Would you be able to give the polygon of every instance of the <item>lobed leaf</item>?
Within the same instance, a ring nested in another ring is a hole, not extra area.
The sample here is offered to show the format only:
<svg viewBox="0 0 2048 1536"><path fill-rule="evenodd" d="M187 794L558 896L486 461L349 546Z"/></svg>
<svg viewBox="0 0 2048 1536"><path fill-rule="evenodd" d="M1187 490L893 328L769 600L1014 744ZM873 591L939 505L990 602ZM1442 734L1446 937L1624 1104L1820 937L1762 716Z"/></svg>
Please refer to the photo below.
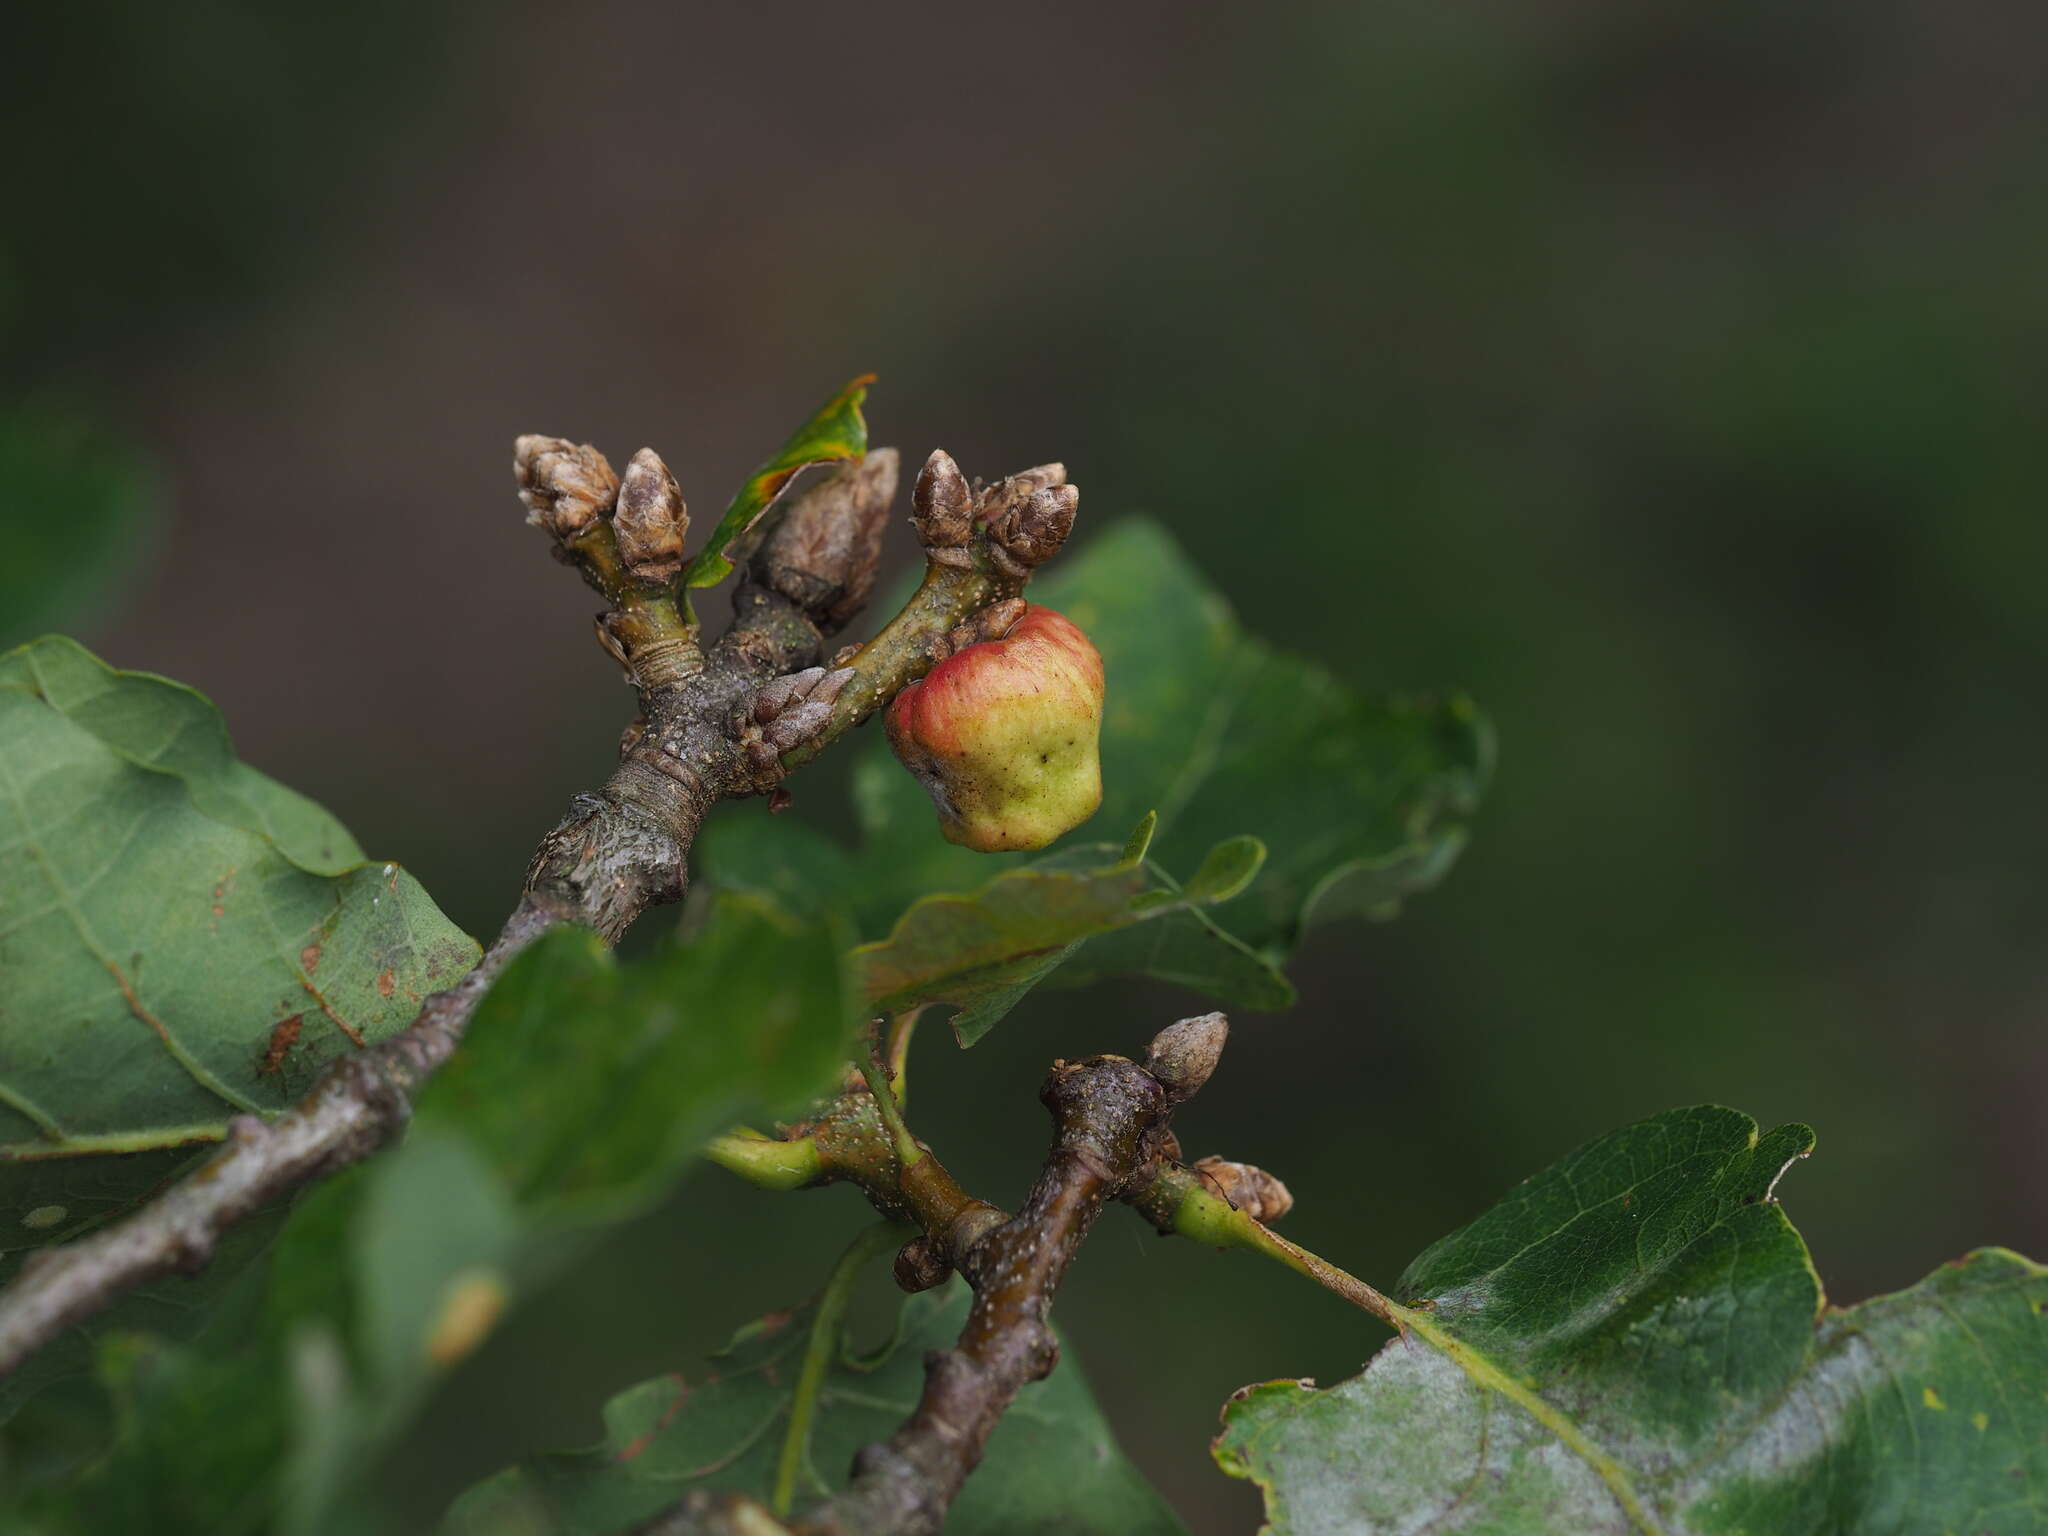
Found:
<svg viewBox="0 0 2048 1536"><path fill-rule="evenodd" d="M1792 1536L1899 1531L2035 1532L2048 1512L2048 1270L2001 1249L1976 1251L1906 1291L1846 1309L1827 1308L1804 1244L1773 1196L1781 1174L1814 1144L1808 1128L1790 1124L1767 1134L1732 1109L1676 1109L1589 1143L1417 1258L1399 1285L1409 1302L1404 1337L1386 1345L1360 1376L1329 1390L1283 1381L1247 1388L1228 1406L1215 1454L1225 1471L1261 1484L1274 1533L1460 1532Z"/></svg>
<svg viewBox="0 0 2048 1536"><path fill-rule="evenodd" d="M693 1162L706 1136L738 1119L791 1112L835 1081L859 1007L841 964L843 937L824 924L800 922L759 898L723 896L693 941L626 964L581 930L549 934L511 964L474 1016L463 1050L422 1092L404 1143L312 1192L295 1208L265 1267L195 1340L180 1344L137 1317L100 1339L99 1368L115 1403L113 1442L83 1475L27 1491L24 1510L50 1532L120 1529L208 1533L260 1524L262 1512L283 1509L286 1528L328 1529L352 1519L380 1528L362 1487L371 1458L413 1417L438 1378L482 1343L500 1317L569 1260L597 1226L658 1200Z"/></svg>
<svg viewBox="0 0 2048 1536"><path fill-rule="evenodd" d="M803 469L816 464L861 459L867 449L867 430L860 408L874 375L860 375L824 405L769 459L750 476L734 497L713 532L681 574L684 589L714 585L724 580L735 568L723 551L755 524Z"/></svg>
<svg viewBox="0 0 2048 1536"><path fill-rule="evenodd" d="M631 1387L606 1404L604 1441L582 1452L535 1457L477 1486L455 1502L442 1529L449 1536L608 1536L652 1517L697 1487L747 1493L767 1503L788 1418L790 1398L814 1310L810 1306L770 1315L742 1330L704 1378L693 1382L676 1373ZM1053 1530L1112 1531L1138 1536L1180 1532L1180 1522L1119 1450L1075 1363L1068 1356L1048 1380L1026 1386L994 1432L985 1458L950 1511L946 1530L964 1536ZM820 1393L798 1504L844 1487L855 1451L892 1433L915 1407L923 1384L923 1354L953 1345L971 1304L971 1293L957 1279L946 1288L905 1298L896 1338L878 1355L861 1360L842 1347Z"/></svg>
<svg viewBox="0 0 2048 1536"><path fill-rule="evenodd" d="M0 993L0 1252L68 1238L138 1201L203 1145L223 1138L230 1115L281 1111L305 1092L328 1061L403 1028L424 996L462 976L478 951L396 864L366 864L354 840L327 812L236 760L218 715L201 695L160 678L113 670L71 642L49 638L0 656Z"/></svg>

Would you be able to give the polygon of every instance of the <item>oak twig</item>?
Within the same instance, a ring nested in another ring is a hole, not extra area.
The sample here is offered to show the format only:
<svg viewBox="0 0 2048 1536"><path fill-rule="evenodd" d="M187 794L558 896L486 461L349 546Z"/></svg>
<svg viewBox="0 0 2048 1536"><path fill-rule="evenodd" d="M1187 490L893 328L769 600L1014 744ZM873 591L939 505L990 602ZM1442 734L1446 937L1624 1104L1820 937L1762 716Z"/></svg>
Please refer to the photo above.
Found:
<svg viewBox="0 0 2048 1536"><path fill-rule="evenodd" d="M1013 588L1022 569L1001 545L1025 534L974 526L942 559L926 540L928 566L951 573L945 602L916 599L850 667L789 680L820 661L826 642L854 616L873 588L883 526L896 484L896 453L884 448L816 483L750 535L729 629L707 652L669 584L689 517L679 490L658 457L645 450L630 463L624 488L600 452L558 438L521 437L514 466L532 518L605 601L597 638L634 683L641 713L622 741L620 766L600 790L575 797L568 815L539 843L514 913L468 976L425 1001L413 1022L394 1036L331 1067L302 1104L272 1119L238 1117L225 1146L191 1175L141 1210L74 1242L35 1255L0 1297L0 1380L60 1334L154 1277L204 1268L223 1233L264 1207L370 1155L402 1132L419 1088L453 1053L488 987L523 946L556 924L579 924L615 941L647 908L684 895L688 852L703 818L719 800L776 792L786 772L894 696L951 628ZM1003 576L961 581L961 559L993 569L1009 560ZM783 1165L772 1176L802 1175Z"/></svg>
<svg viewBox="0 0 2048 1536"><path fill-rule="evenodd" d="M928 1289L956 1269L974 1290L974 1302L956 1346L927 1356L925 1389L913 1414L890 1439L861 1451L847 1489L784 1524L752 1501L698 1491L642 1530L678 1533L783 1532L801 1536L924 1536L937 1531L993 1431L1022 1388L1052 1371L1059 1353L1048 1314L1065 1272L1105 1204L1149 1188L1173 1149L1170 1117L1211 1075L1228 1033L1224 1016L1212 1014L1176 1023L1156 1036L1143 1064L1113 1055L1055 1064L1040 1093L1054 1121L1054 1138L1043 1167L1016 1217L968 1195L928 1148L913 1161L903 1159L878 1103L888 1086L882 1070L871 1068L872 1093L851 1088L793 1138L815 1148L824 1168L817 1182L854 1181L888 1219L915 1221L923 1233L900 1251L895 1274L906 1290Z"/></svg>

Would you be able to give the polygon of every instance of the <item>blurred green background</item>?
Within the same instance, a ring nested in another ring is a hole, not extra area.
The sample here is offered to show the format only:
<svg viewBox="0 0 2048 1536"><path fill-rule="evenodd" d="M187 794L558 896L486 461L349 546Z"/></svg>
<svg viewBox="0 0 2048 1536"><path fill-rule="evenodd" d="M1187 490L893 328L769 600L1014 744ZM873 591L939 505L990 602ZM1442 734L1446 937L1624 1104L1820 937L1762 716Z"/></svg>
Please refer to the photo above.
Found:
<svg viewBox="0 0 2048 1536"><path fill-rule="evenodd" d="M1780 1188L1837 1300L1902 1285L1977 1242L2048 1253L2042 777L2048 526L2038 485L2048 387L2048 148L2039 75L2048 11L1965 1L1646 8L1614 4L757 8L682 4L261 6L48 6L15 20L3 72L13 214L0 238L1 639L62 625L117 663L170 673L213 695L247 759L325 802L475 932L495 926L539 830L606 766L628 699L588 637L588 600L519 524L508 445L523 430L659 449L707 510L827 391L874 368L874 437L991 475L1057 455L1084 488L1083 530L1140 510L1166 519L1257 630L1366 686L1469 688L1497 722L1502 768L1464 864L1393 926L1319 930L1298 967L1299 1008L1240 1020L1225 1070L1185 1119L1183 1139L1281 1172L1301 1201L1288 1232L1375 1280L1573 1143L1664 1106L1710 1100L1819 1127L1820 1153ZM695 1358L756 1310L803 1296L864 1213L850 1192L770 1198L706 1170L662 1210L617 1233L454 1375L386 1479L412 1523L522 1450L590 1441L609 1392ZM1251 1379L1349 1374L1380 1342L1370 1322L1291 1279L1109 1221L1077 1265L1058 1314L1133 1453L1203 1533L1250 1529L1256 1501L1206 1462L1218 1403ZM1039 998L974 1053L923 1043L916 1119L975 1188L1014 1201L1041 1151L1036 1079L1052 1055L1135 1048L1187 999L1137 987ZM80 570L62 548L88 517L113 519L126 556ZM840 823L843 782L825 767L798 782L798 813Z"/></svg>

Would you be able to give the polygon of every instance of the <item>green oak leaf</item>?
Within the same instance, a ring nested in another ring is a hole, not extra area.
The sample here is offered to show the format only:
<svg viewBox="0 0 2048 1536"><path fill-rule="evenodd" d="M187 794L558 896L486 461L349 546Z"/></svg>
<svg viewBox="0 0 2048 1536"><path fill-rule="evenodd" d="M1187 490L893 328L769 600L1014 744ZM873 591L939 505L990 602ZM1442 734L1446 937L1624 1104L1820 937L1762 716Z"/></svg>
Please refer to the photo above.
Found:
<svg viewBox="0 0 2048 1536"><path fill-rule="evenodd" d="M1360 695L1315 664L1280 652L1242 630L1231 610L1159 524L1123 520L1033 581L1030 597L1066 614L1087 632L1104 658L1107 683L1101 745L1105 798L1095 824L1119 829L1157 810L1154 856L1181 867L1227 837L1250 834L1271 851L1260 877L1233 908L1229 928L1249 945L1285 957L1311 918L1383 913L1440 878L1455 859L1492 768L1491 732L1467 699L1436 701ZM990 858L937 839L928 797L876 739L856 766L855 800L864 836L861 874L871 882L864 912L891 911L929 890L963 888L986 879Z"/></svg>
<svg viewBox="0 0 2048 1536"><path fill-rule="evenodd" d="M1253 882L1220 914L1190 902L1153 920L1099 933L1078 949L1006 980L1005 1007L1041 981L1069 987L1120 974L1163 978L1241 1008L1287 1007L1294 992L1281 969L1312 920L1390 914L1406 896L1435 884L1454 863L1492 769L1492 733L1470 702L1359 695L1313 663L1289 656L1244 633L1227 605L1157 523L1128 519L1093 539L1033 583L1030 596L1069 615L1089 633L1104 657L1108 683L1102 732L1105 803L1092 824L1113 832L1156 810L1155 867L1186 868L1226 840L1252 838L1270 852ZM809 905L849 911L864 936L886 935L908 906L938 892L979 892L995 873L1068 866L1069 855L979 854L942 841L927 797L875 732L855 761L853 794L861 838L850 852L802 824L741 809L714 820L699 843L699 865L711 880L757 890L783 869Z"/></svg>
<svg viewBox="0 0 2048 1536"><path fill-rule="evenodd" d="M549 933L511 963L477 1011L458 1055L426 1085L403 1143L307 1194L241 1297L188 1342L165 1335L145 1316L100 1332L99 1370L118 1410L106 1456L78 1477L33 1491L24 1507L49 1531L213 1532L247 1527L253 1511L284 1510L282 1529L383 1528L363 1489L374 1456L414 1419L440 1376L480 1345L505 1310L534 1295L604 1227L657 1202L694 1163L705 1137L737 1120L791 1113L836 1081L861 1007L843 966L844 935L826 924L799 920L757 896L721 895L687 941L625 963L580 929ZM205 1428L231 1402L233 1423Z"/></svg>
<svg viewBox="0 0 2048 1536"><path fill-rule="evenodd" d="M68 640L48 638L0 656L0 1246L2 1252L71 1237L145 1195L204 1145L221 1139L232 1114L278 1112L297 1100L330 1060L391 1034L411 1020L422 997L462 976L478 951L398 865L367 863L348 832L317 806L234 759L221 718L201 695L165 679L114 670Z"/></svg>
<svg viewBox="0 0 2048 1536"><path fill-rule="evenodd" d="M697 1156L705 1140L735 1121L794 1112L835 1082L865 1005L843 959L845 931L829 922L800 919L765 897L724 891L688 939L632 964L620 964L594 934L558 930L518 957L479 1007L460 1053L429 1083L414 1111L419 1124L456 1126L482 1150L521 1207L535 1218L610 1217L658 1197Z"/></svg>
<svg viewBox="0 0 2048 1536"><path fill-rule="evenodd" d="M813 1310L808 1306L768 1316L742 1330L701 1380L671 1373L628 1389L605 1406L603 1442L585 1451L532 1458L468 1491L452 1508L442 1528L446 1536L610 1536L658 1513L697 1487L745 1492L767 1503L788 1421L789 1405ZM951 1509L945 1529L960 1536L1062 1531L1096 1531L1161 1536L1183 1529L1168 1507L1121 1453L1070 1354L1048 1379L1025 1387L994 1432L985 1458ZM893 1433L915 1406L923 1386L923 1353L954 1344L971 1304L971 1293L957 1280L945 1288L905 1298L896 1339L881 1353L861 1358L842 1348L823 1382L798 1495L798 1506L843 1487L855 1452Z"/></svg>
<svg viewBox="0 0 2048 1536"><path fill-rule="evenodd" d="M1121 853L1105 848L1078 851L1091 868L1069 869L1056 860L1002 874L973 894L933 894L905 912L887 939L855 949L852 956L865 993L879 1010L893 1013L935 1003L954 1005L953 1030L963 1046L975 1044L1026 993L1086 942L1102 935L1225 901L1245 889L1265 860L1265 849L1253 838L1233 838L1215 846L1185 885L1174 882L1143 857L1152 822L1149 816Z"/></svg>
<svg viewBox="0 0 2048 1536"><path fill-rule="evenodd" d="M822 406L768 461L755 470L733 498L716 528L682 573L681 584L685 589L715 585L730 575L734 567L723 551L752 527L804 468L817 464L861 459L867 450L867 429L860 409L874 375L862 375Z"/></svg>
<svg viewBox="0 0 2048 1536"><path fill-rule="evenodd" d="M1783 1171L1814 1144L1804 1125L1765 1133L1736 1111L1704 1107L1671 1111L1597 1139L1526 1183L1484 1216L1425 1251L1400 1281L1406 1336L1386 1345L1361 1375L1326 1391L1295 1381L1249 1387L1229 1404L1215 1454L1223 1469L1261 1485L1275 1536L1410 1531L1485 1532L1492 1536L1802 1536L1949 1531L2018 1536L2048 1522L2048 1269L2001 1249L1978 1250L1905 1291L1841 1310L1827 1306L1804 1244L1773 1195Z"/></svg>

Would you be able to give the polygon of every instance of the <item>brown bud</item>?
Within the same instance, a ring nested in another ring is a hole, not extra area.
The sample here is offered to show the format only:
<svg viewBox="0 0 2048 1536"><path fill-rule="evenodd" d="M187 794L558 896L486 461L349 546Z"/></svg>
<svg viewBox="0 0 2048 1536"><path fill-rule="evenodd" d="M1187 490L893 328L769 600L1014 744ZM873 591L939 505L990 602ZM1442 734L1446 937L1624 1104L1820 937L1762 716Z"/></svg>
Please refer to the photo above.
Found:
<svg viewBox="0 0 2048 1536"><path fill-rule="evenodd" d="M914 486L912 521L921 543L930 548L954 548L965 544L971 535L975 510L974 497L957 464L944 449L933 450Z"/></svg>
<svg viewBox="0 0 2048 1536"><path fill-rule="evenodd" d="M1217 1156L1209 1156L1194 1162L1192 1170L1212 1192L1261 1223L1272 1223L1286 1215L1293 1205L1292 1195L1282 1181L1256 1166L1230 1161Z"/></svg>
<svg viewBox="0 0 2048 1536"><path fill-rule="evenodd" d="M1027 569L1043 564L1061 549L1075 522L1079 496L1078 486L1063 484L1036 490L989 524L991 539L1017 564Z"/></svg>
<svg viewBox="0 0 2048 1536"><path fill-rule="evenodd" d="M1215 1070L1228 1037L1228 1020L1220 1011L1175 1022L1153 1038L1143 1066L1166 1089L1169 1103L1177 1104L1191 1098L1203 1086Z"/></svg>
<svg viewBox="0 0 2048 1536"><path fill-rule="evenodd" d="M996 602L955 627L928 647L934 662L943 661L974 645L1005 638L1024 616L1030 605L1021 598L1009 598Z"/></svg>
<svg viewBox="0 0 2048 1536"><path fill-rule="evenodd" d="M952 1274L952 1267L928 1236L920 1236L910 1240L899 1251L893 1264L893 1275L898 1286L906 1292L915 1293L930 1290L942 1283Z"/></svg>
<svg viewBox="0 0 2048 1536"><path fill-rule="evenodd" d="M756 723L766 725L783 716L794 707L809 702L830 706L853 678L852 668L840 667L829 670L820 665L773 679L756 693L753 700L752 717Z"/></svg>
<svg viewBox="0 0 2048 1536"><path fill-rule="evenodd" d="M762 737L779 755L807 742L820 733L830 721L832 714L831 702L812 699L795 705L764 728Z"/></svg>
<svg viewBox="0 0 2048 1536"><path fill-rule="evenodd" d="M643 583L659 586L673 582L681 570L684 541L689 522L687 506L678 483L662 459L650 448L641 448L629 462L619 485L614 521L622 563L629 574Z"/></svg>
<svg viewBox="0 0 2048 1536"><path fill-rule="evenodd" d="M1037 492L1066 483L1065 464L1055 462L1034 467L1011 475L979 491L977 510L985 521L993 522Z"/></svg>
<svg viewBox="0 0 2048 1536"><path fill-rule="evenodd" d="M810 485L768 527L750 561L758 579L804 607L828 633L846 625L866 602L874 586L890 506L898 489L899 457L894 448L873 448L859 463L846 466Z"/></svg>
<svg viewBox="0 0 2048 1536"><path fill-rule="evenodd" d="M753 704L753 718L757 723L766 724L774 720L800 698L806 698L827 673L823 667L812 667L773 679L756 693Z"/></svg>
<svg viewBox="0 0 2048 1536"><path fill-rule="evenodd" d="M515 468L521 500L529 508L529 521L565 542L611 511L620 484L604 455L588 444L578 445L559 438L528 434L515 439Z"/></svg>

